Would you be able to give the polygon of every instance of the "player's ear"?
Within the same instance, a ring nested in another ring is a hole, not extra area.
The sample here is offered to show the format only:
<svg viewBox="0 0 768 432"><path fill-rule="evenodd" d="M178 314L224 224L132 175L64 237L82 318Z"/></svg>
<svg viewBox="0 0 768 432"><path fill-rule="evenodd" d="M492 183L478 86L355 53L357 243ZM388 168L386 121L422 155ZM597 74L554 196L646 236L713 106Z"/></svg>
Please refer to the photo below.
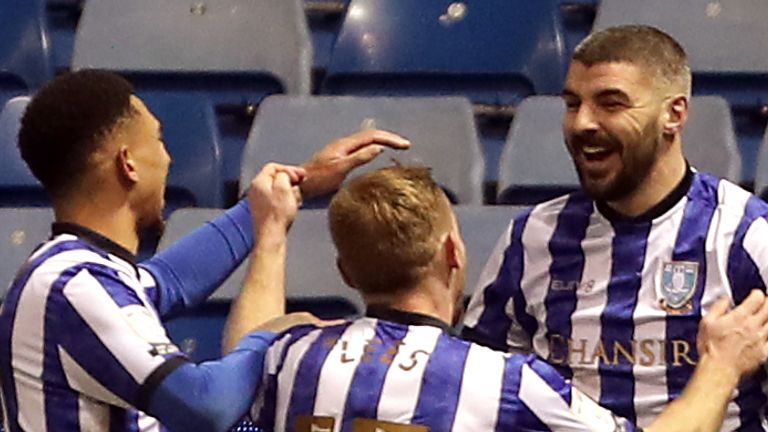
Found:
<svg viewBox="0 0 768 432"><path fill-rule="evenodd" d="M668 105L666 106L665 119L663 126L663 133L667 136L672 136L681 133L688 116L689 102L688 97L682 94L678 94L668 101Z"/></svg>
<svg viewBox="0 0 768 432"><path fill-rule="evenodd" d="M116 168L119 176L122 180L131 184L136 184L139 180L139 176L134 159L128 147L124 145L120 147L115 158Z"/></svg>
<svg viewBox="0 0 768 432"><path fill-rule="evenodd" d="M443 242L446 260L450 268L458 268L463 266L463 259L461 250L461 246L458 238L456 234L451 230L446 237L444 242Z"/></svg>
<svg viewBox="0 0 768 432"><path fill-rule="evenodd" d="M349 276L348 272L346 271L343 263L341 257L337 256L336 263L338 269L343 280L345 284L352 288L357 289L356 285L354 284Z"/></svg>

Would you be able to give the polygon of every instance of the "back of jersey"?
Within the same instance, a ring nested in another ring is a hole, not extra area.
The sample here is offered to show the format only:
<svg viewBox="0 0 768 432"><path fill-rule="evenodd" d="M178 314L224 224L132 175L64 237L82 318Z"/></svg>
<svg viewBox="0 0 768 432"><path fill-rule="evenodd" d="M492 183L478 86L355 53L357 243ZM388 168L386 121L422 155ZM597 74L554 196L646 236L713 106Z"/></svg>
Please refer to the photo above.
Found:
<svg viewBox="0 0 768 432"><path fill-rule="evenodd" d="M530 357L508 355L452 337L444 327L433 325L408 325L370 318L362 318L342 325L322 328L305 326L292 329L276 341L268 353L265 368L265 381L252 411L253 418L265 430L300 432L365 432L482 431L509 430L547 431L563 425L573 431L592 430L571 413L571 387L548 366ZM615 426L615 419L608 413L605 419ZM538 412L541 407L546 407L546 412Z"/></svg>

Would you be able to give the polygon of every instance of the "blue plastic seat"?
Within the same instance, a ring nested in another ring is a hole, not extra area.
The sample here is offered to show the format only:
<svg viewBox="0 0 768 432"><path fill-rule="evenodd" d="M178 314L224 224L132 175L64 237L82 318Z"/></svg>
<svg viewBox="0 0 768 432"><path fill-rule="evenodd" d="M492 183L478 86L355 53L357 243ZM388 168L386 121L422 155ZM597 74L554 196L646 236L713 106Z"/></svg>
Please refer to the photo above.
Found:
<svg viewBox="0 0 768 432"><path fill-rule="evenodd" d="M286 295L290 310L308 310L319 316L327 318L338 318L364 312L364 306L357 292L345 285L338 272L336 264L336 252L327 227L327 212L323 210L301 210L292 226L289 238L286 280ZM200 309L168 322L168 328L172 338L197 361L218 357L222 332L230 302L237 296L241 289L248 263L244 262ZM467 289L471 290L475 285L486 260L511 219L520 208L512 206L456 206L455 210L466 246L468 259L467 278ZM203 223L218 216L224 210L212 209L181 209L172 214L160 244L160 251L173 242Z"/></svg>
<svg viewBox="0 0 768 432"><path fill-rule="evenodd" d="M53 77L45 16L45 7L44 0L2 0L0 4L0 106L13 97L28 94L38 89L48 80Z"/></svg>
<svg viewBox="0 0 768 432"><path fill-rule="evenodd" d="M523 101L519 107L508 136L499 167L499 178L497 202L509 204L536 204L580 188L578 177L566 147L561 125L566 108L560 97L534 96ZM683 151L688 160L695 168L737 182L741 175L741 162L728 104L720 97L709 96L705 97L693 97L690 104L689 118L683 133Z"/></svg>
<svg viewBox="0 0 768 432"><path fill-rule="evenodd" d="M4 298L6 292L19 269L36 247L50 236L50 226L54 219L53 212L50 208L0 208L0 299Z"/></svg>
<svg viewBox="0 0 768 432"><path fill-rule="evenodd" d="M18 135L21 119L29 102L30 97L16 97L7 102L0 113L0 207L50 206L50 201L42 186L30 171L20 154L18 147Z"/></svg>
<svg viewBox="0 0 768 432"><path fill-rule="evenodd" d="M458 2L447 0L352 0L332 54L323 91L333 94L375 95L439 95L450 94L467 96L475 103L498 105L515 105L522 97L538 93L560 93L567 64L561 26L555 17L559 2L555 0L481 0Z"/></svg>
<svg viewBox="0 0 768 432"><path fill-rule="evenodd" d="M224 207L224 182L221 175L221 150L213 108L202 99L193 95L178 94L164 95L149 93L142 97L148 107L161 122L164 141L172 160L167 181L166 194L167 212L183 207Z"/></svg>
<svg viewBox="0 0 768 432"><path fill-rule="evenodd" d="M332 96L326 97L272 96L264 100L252 129L244 152L240 180L241 187L245 188L263 165L270 161L298 164L304 162L327 143L365 128L373 127L393 131L411 139L412 148L404 152L389 151L357 171L368 170L392 164L393 158L403 163L428 165L432 168L434 176L455 203L482 204L483 161L470 103L464 98L452 97L401 98Z"/></svg>
<svg viewBox="0 0 768 432"><path fill-rule="evenodd" d="M289 238L286 280L286 295L290 309L308 310L321 317L338 318L363 312L362 300L357 292L346 286L337 271L335 250L327 226L326 210L301 210L293 224ZM173 320L168 326L171 337L196 360L217 357L220 350L221 334L228 310L228 305L240 292L248 265L245 261L223 284L200 309ZM167 227L159 246L160 251L195 228L219 215L224 210L212 209L180 209L172 214L167 223Z"/></svg>
<svg viewBox="0 0 768 432"><path fill-rule="evenodd" d="M749 182L755 178L755 162L766 123L765 108L768 104L768 56L764 55L768 37L768 2L761 0L737 0L721 1L699 0L602 0L595 20L595 29L601 29L611 26L631 23L652 25L667 32L678 40L688 53L694 78L693 85L694 95L722 95L731 105L743 160L752 162L744 166L742 181Z"/></svg>
<svg viewBox="0 0 768 432"><path fill-rule="evenodd" d="M100 0L87 2L80 19L73 56L73 69L100 68L120 72L132 81L140 95L185 93L197 95L216 108L219 131L223 146L223 160L228 172L237 172L242 148L252 121L253 109L264 96L275 93L309 94L312 50L301 0L216 0L185 2L173 0Z"/></svg>
<svg viewBox="0 0 768 432"><path fill-rule="evenodd" d="M512 218L525 208L520 206L488 206L456 205L454 210L460 225L461 234L465 244L467 257L466 282L466 295L471 295L479 279L484 266L491 255L496 244L507 228Z"/></svg>
<svg viewBox="0 0 768 432"><path fill-rule="evenodd" d="M162 123L164 139L169 153L173 159L169 173L166 191L166 200L169 211L175 208L192 206L223 207L220 151L215 126L215 118L211 107L197 98L183 95L174 95L155 99L149 97L144 100ZM50 201L41 184L32 174L21 157L17 144L21 118L29 102L29 97L17 97L8 102L0 114L0 193L0 206L50 206ZM179 119L189 124L183 124Z"/></svg>

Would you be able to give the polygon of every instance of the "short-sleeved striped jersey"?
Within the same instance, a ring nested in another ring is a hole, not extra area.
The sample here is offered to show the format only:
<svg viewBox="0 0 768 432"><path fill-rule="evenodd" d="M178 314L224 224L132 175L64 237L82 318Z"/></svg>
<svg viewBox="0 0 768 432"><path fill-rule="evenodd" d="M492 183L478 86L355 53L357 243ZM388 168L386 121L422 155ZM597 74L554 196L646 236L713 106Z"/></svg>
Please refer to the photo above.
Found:
<svg viewBox="0 0 768 432"><path fill-rule="evenodd" d="M623 218L589 199L582 191L541 204L514 218L487 265L466 314L464 336L484 344L516 352L535 352L600 404L642 426L648 424L670 400L678 397L691 376L698 358L695 340L700 319L720 296L729 296L738 305L754 287L765 291L768 275L768 205L737 186L711 176L691 171L671 195L647 214L633 219ZM766 397L760 387L767 374L761 370L756 376L743 382L729 407L723 430L767 430L764 415Z"/></svg>
<svg viewBox="0 0 768 432"><path fill-rule="evenodd" d="M7 295L0 311L0 378L7 431L138 431L147 432L164 430L156 420L132 408L144 404L151 390L147 378L157 369L176 362L181 354L168 338L158 316L155 304L155 281L148 272L135 266L128 252L106 239L79 227L55 224L53 233L62 232L36 250L20 270ZM72 231L83 231L83 235L73 235ZM81 237L90 237L88 243Z"/></svg>
<svg viewBox="0 0 768 432"><path fill-rule="evenodd" d="M332 327L301 326L290 330L274 342L266 357L265 379L252 411L255 422L266 430L298 432L461 431L544 431L557 430L580 431L631 431L635 428L576 391L546 363L532 356L510 355L462 340L450 334L445 324L429 317L381 308L369 311L369 316Z"/></svg>

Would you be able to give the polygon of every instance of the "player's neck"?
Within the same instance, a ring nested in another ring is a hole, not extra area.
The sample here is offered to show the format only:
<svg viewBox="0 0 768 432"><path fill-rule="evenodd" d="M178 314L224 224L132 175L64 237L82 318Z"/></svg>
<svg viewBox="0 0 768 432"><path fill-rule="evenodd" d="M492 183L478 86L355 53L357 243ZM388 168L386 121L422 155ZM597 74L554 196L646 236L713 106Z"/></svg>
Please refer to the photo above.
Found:
<svg viewBox="0 0 768 432"><path fill-rule="evenodd" d="M646 213L664 200L678 186L685 176L688 168L682 153L677 153L666 161L657 163L648 176L646 180L642 182L634 192L624 199L613 201L607 203L612 209L621 214L628 217L635 217Z"/></svg>
<svg viewBox="0 0 768 432"><path fill-rule="evenodd" d="M57 222L73 223L87 228L100 234L118 244L133 254L137 253L139 240L136 230L136 220L134 215L127 205L113 207L101 205L97 202L90 201L82 204L72 203L68 205L53 206Z"/></svg>
<svg viewBox="0 0 768 432"><path fill-rule="evenodd" d="M428 276L420 283L412 288L405 290L394 295L388 295L385 297L375 297L367 296L365 300L367 304L373 304L386 306L397 310L431 316L451 325L454 312L453 310L454 306L452 301L450 300L449 289L437 279Z"/></svg>

